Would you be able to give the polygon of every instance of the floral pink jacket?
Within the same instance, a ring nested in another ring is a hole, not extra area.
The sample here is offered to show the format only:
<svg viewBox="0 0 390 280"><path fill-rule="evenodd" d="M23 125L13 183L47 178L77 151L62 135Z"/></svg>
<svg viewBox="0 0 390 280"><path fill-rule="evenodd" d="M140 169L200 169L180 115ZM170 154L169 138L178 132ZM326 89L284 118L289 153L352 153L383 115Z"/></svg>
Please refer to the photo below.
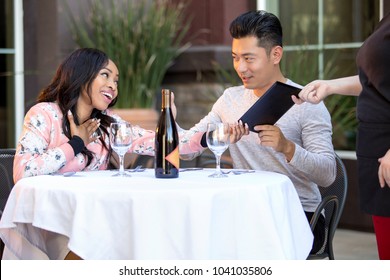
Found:
<svg viewBox="0 0 390 280"><path fill-rule="evenodd" d="M25 116L23 130L18 144L14 161L14 171L13 175L15 183L22 178L32 176L56 173L62 173L70 171L85 171L106 169L109 161L108 152L99 141L95 141L87 145L87 148L94 153L94 157L91 163L86 167L86 157L80 153L75 156L72 147L68 144L69 138L66 137L62 128L62 122L63 116L57 104L55 103L42 102L37 104L30 109ZM154 155L154 140L155 132L137 126L133 126L133 131L135 135L132 145L129 152L146 155ZM179 149L181 155L186 155L186 158L191 158L201 153L204 149L200 144L200 140L204 132L187 133L190 131L182 131L179 133L180 141L180 145ZM120 121L120 116L114 115L111 111L106 110L106 114L111 116ZM106 136L104 142L109 148L109 140Z"/></svg>

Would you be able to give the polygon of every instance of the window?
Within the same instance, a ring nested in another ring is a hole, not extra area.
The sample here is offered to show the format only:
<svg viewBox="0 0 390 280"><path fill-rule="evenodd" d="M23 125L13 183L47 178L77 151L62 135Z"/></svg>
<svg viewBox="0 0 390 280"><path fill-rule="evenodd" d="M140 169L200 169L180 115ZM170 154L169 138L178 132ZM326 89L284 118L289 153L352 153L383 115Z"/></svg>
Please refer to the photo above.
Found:
<svg viewBox="0 0 390 280"><path fill-rule="evenodd" d="M379 21L380 0L319 0L315 1L295 0L287 1L279 0L278 11L278 15L282 23L284 35L284 48L287 62L303 60L307 59L310 63L309 69L303 69L299 66L299 73L295 73L294 67L290 67L291 63L286 63L282 65L287 76L293 75L299 83L305 83L317 78L331 78L356 74L355 59L357 51L363 42L372 32Z"/></svg>
<svg viewBox="0 0 390 280"><path fill-rule="evenodd" d="M358 74L355 61L357 52L363 42L373 31L380 19L380 0L319 0L315 1L297 0L286 1L279 0L276 9L278 15L282 23L284 36L284 57L282 61L282 70L285 76L298 83L304 85L315 79L329 79ZM355 142L357 122L355 114L356 97L346 96L331 96L324 101L332 117L333 133L333 142L335 149L355 150Z"/></svg>
<svg viewBox="0 0 390 280"><path fill-rule="evenodd" d="M13 66L14 53L13 38L13 1L9 0L0 2L0 53L0 92L1 96L0 101L0 148L8 147L8 143L12 126L9 122L12 118L10 107L12 106L13 86L13 82L12 75L14 67Z"/></svg>
<svg viewBox="0 0 390 280"><path fill-rule="evenodd" d="M4 0L0 2L0 92L1 96L0 101L0 148L15 147L15 141L18 137L15 133L20 130L14 127L21 127L24 115L24 88L23 65L23 15L22 0Z"/></svg>

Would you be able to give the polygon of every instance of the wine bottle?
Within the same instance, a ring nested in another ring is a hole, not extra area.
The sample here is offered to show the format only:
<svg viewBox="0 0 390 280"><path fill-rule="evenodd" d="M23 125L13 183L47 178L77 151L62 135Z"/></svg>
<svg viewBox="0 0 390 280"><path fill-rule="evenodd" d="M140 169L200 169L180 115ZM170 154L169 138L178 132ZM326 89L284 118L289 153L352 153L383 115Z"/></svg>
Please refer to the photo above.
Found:
<svg viewBox="0 0 390 280"><path fill-rule="evenodd" d="M177 178L179 175L179 166L180 162L179 155L179 139L176 125L171 108L171 93L169 89L162 89L162 103L161 112L156 130L155 141L155 178Z"/></svg>

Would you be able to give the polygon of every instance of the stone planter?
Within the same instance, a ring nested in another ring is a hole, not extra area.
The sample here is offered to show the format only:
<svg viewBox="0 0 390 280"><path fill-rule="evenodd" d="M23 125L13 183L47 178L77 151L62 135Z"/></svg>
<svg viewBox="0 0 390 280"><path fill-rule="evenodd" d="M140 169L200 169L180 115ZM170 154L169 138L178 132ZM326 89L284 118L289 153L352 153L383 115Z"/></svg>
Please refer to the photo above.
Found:
<svg viewBox="0 0 390 280"><path fill-rule="evenodd" d="M149 108L151 109L135 108L130 108L128 109L113 109L113 112L118 115L123 119L133 125L138 125L143 128L155 131L157 125L158 117L159 119L159 114L155 109Z"/></svg>
<svg viewBox="0 0 390 280"><path fill-rule="evenodd" d="M118 115L124 120L130 123L133 125L137 125L145 129L155 131L157 124L159 116L159 112L152 108L148 109L138 108L131 108L127 109L113 109L113 112ZM149 168L153 168L154 159L149 156L142 156L134 154L126 154L124 164L125 168L130 168L141 163L144 167ZM119 168L119 161L117 156L114 151L111 162L114 168Z"/></svg>

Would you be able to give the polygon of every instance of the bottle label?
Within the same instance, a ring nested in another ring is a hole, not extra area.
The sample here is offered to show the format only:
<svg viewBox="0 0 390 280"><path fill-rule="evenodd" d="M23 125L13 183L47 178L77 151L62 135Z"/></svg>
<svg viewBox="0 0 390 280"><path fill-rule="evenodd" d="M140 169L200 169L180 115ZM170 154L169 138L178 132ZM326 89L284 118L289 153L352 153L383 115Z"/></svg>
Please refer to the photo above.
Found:
<svg viewBox="0 0 390 280"><path fill-rule="evenodd" d="M168 161L178 169L179 169L180 164L179 153L179 146L177 146L170 154L165 157L166 160Z"/></svg>

